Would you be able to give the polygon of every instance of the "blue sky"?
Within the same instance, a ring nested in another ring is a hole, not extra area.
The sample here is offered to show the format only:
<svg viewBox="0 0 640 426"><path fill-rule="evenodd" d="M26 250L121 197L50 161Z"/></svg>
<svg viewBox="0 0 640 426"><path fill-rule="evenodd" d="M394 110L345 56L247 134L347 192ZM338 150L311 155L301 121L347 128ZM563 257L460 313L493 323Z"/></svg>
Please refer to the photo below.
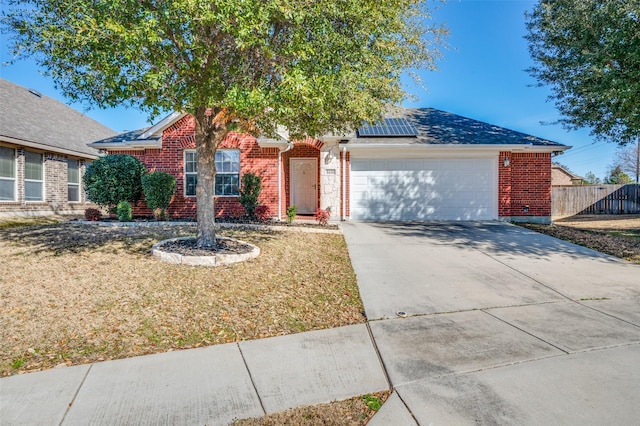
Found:
<svg viewBox="0 0 640 426"><path fill-rule="evenodd" d="M615 144L594 141L587 130L567 132L558 125L542 125L541 122L552 122L560 118L552 102L547 102L548 88L531 87L536 82L524 70L531 65L526 42L522 37L526 34L524 11L532 9L535 2L527 0L451 0L440 4L434 14L435 22L444 22L451 32L447 41L449 46L439 64L439 72L421 72L426 91L406 79L407 90L418 98L404 104L411 107L433 107L565 144L574 147L554 159L566 165L575 173L583 176L590 171L602 178L606 176L616 148ZM43 75L34 62L24 60L0 68L0 77L35 90L69 104L54 88L50 80ZM116 131L132 130L148 125L147 116L133 109L118 108L109 110L87 109L87 105L72 104L72 106ZM3 63L11 59L7 52L7 42L3 38L1 53Z"/></svg>

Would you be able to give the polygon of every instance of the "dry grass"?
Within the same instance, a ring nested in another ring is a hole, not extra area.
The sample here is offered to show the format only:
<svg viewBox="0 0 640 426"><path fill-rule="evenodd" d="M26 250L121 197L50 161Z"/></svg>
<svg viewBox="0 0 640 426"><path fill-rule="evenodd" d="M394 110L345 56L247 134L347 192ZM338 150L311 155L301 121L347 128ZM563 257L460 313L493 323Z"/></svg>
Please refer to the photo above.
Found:
<svg viewBox="0 0 640 426"><path fill-rule="evenodd" d="M391 392L387 391L349 399L348 400L297 408L259 418L239 420L233 423L233 426L278 426L282 425L309 426L361 426L366 424L377 411L388 397Z"/></svg>
<svg viewBox="0 0 640 426"><path fill-rule="evenodd" d="M0 255L3 260L3 273L0 277L0 322L4 331L0 346L0 372L2 376L54 367L59 364L72 365L179 349L287 334L364 322L363 310L345 242L341 235L223 230L221 234L254 243L261 248L262 254L252 261L214 269L167 264L149 255L151 244L162 239L193 234L195 227L127 228L104 228L98 226L60 223L31 226L0 227Z"/></svg>
<svg viewBox="0 0 640 426"><path fill-rule="evenodd" d="M585 215L583 216L575 216L556 221L553 225L537 225L531 224L523 225L530 229L561 239L627 260L640 265L640 215Z"/></svg>

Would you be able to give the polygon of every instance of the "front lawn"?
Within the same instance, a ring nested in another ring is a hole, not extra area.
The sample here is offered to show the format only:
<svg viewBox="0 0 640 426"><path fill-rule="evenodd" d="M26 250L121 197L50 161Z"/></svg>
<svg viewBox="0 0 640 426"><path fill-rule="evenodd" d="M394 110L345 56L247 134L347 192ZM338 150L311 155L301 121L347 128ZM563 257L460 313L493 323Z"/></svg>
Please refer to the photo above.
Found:
<svg viewBox="0 0 640 426"><path fill-rule="evenodd" d="M151 244L163 239L194 234L195 226L115 228L67 223L55 223L31 226L0 227L0 254L4 270L0 278L0 320L4 336L0 343L0 374L4 376L54 367L61 364L72 365L186 348L274 336L365 322L363 309L343 235L224 229L220 234L257 244L263 253L252 261L219 268L193 267L163 263L149 254Z"/></svg>
<svg viewBox="0 0 640 426"><path fill-rule="evenodd" d="M579 215L555 221L553 225L523 224L527 228L561 239L621 258L640 265L640 215Z"/></svg>

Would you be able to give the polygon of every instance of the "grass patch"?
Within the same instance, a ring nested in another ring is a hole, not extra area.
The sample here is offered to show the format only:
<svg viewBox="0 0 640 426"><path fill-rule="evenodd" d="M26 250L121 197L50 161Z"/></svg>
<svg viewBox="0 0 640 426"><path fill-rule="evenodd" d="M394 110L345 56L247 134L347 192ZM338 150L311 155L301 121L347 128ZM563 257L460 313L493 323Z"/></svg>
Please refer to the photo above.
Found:
<svg viewBox="0 0 640 426"><path fill-rule="evenodd" d="M280 413L276 413L258 418L238 420L231 424L234 426L277 426L281 425L320 426L338 426L347 425L360 426L365 425L380 408L390 395L390 391L386 391L325 404L320 404L312 406L306 406L288 410Z"/></svg>
<svg viewBox="0 0 640 426"><path fill-rule="evenodd" d="M224 229L221 234L259 245L263 254L251 261L215 268L193 267L163 263L149 254L152 244L163 239L195 234L195 226L181 226L116 228L68 223L47 224L0 229L0 255L3 259L4 271L0 278L0 321L3 325L3 337L0 341L0 372L1 376L50 368L60 364L72 365L159 352L275 336L365 322L355 277L342 235L238 230Z"/></svg>
<svg viewBox="0 0 640 426"><path fill-rule="evenodd" d="M585 218L573 221L566 219L550 225L532 224L518 224L526 228L599 251L640 265L640 217L631 219L605 221L601 219L590 221Z"/></svg>

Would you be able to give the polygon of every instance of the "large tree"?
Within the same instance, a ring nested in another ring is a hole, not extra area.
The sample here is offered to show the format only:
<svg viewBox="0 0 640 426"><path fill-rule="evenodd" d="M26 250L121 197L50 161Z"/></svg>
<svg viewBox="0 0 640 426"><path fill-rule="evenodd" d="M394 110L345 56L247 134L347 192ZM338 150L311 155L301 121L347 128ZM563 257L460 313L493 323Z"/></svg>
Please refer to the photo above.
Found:
<svg viewBox="0 0 640 426"><path fill-rule="evenodd" d="M612 167L619 166L626 173L630 176L635 177L635 182L640 184L640 144L637 140L634 144L630 144L622 147L618 147L614 156L614 161Z"/></svg>
<svg viewBox="0 0 640 426"><path fill-rule="evenodd" d="M549 84L552 88L551 98L562 115L560 122L570 129L589 127L598 139L617 142L622 145L636 139L640 134L640 2L627 0L541 0L527 16L529 49L535 64L527 71L539 81L540 85Z"/></svg>
<svg viewBox="0 0 640 426"><path fill-rule="evenodd" d="M400 82L401 74L409 68L434 68L443 29L431 23L426 0L35 0L21 1L11 0L12 9L4 19L4 27L13 33L13 44L16 54L34 56L65 96L76 101L87 101L100 107L130 105L148 111L153 115L172 110L194 114L196 124L198 245L215 248L214 214L215 150L230 131L274 134L277 125L286 126L292 139L352 129L363 122L376 120L389 104L401 101L405 95Z"/></svg>

